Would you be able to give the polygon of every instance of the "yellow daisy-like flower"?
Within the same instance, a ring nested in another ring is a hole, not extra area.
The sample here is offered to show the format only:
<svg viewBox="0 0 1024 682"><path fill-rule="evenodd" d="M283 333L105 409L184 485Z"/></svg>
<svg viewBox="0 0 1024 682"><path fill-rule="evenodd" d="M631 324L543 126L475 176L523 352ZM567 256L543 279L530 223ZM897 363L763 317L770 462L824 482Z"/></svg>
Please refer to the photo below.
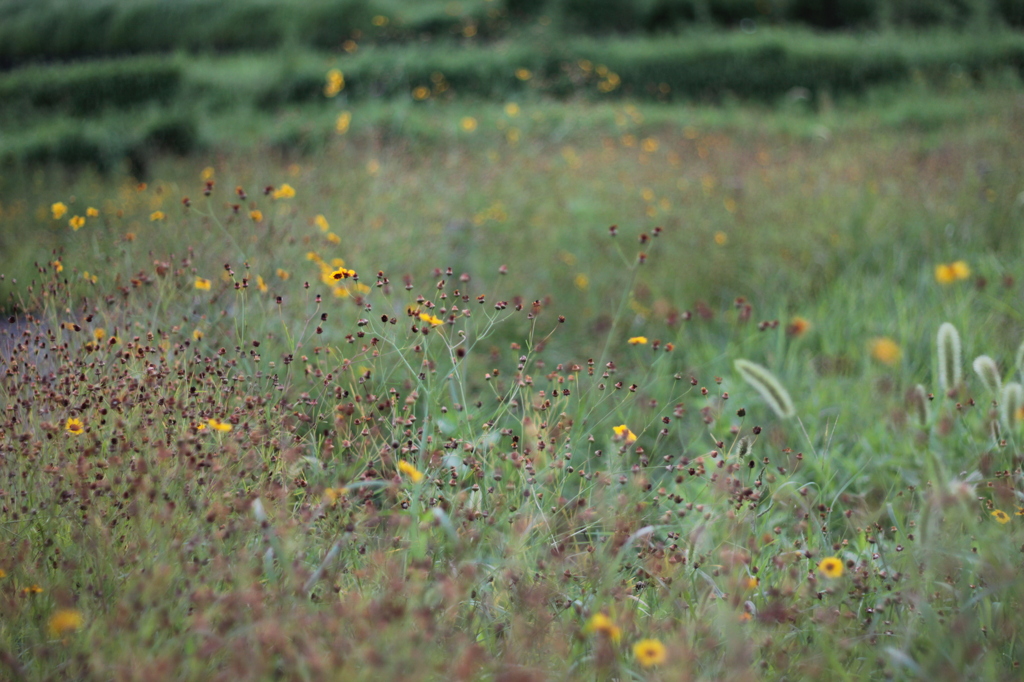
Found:
<svg viewBox="0 0 1024 682"><path fill-rule="evenodd" d="M60 220L68 211L68 207L62 202L56 202L51 205L51 209L54 220Z"/></svg>
<svg viewBox="0 0 1024 682"><path fill-rule="evenodd" d="M204 334L201 330L197 329L195 329L192 333L192 338L197 341L201 340L204 336Z"/></svg>
<svg viewBox="0 0 1024 682"><path fill-rule="evenodd" d="M650 667L664 663L667 658L667 652L665 647L658 639L644 639L635 643L633 647L633 652L640 665L644 667Z"/></svg>
<svg viewBox="0 0 1024 682"><path fill-rule="evenodd" d="M206 421L210 428L222 432L228 432L232 430L232 425L228 423L212 418Z"/></svg>
<svg viewBox="0 0 1024 682"><path fill-rule="evenodd" d="M54 267L56 273L61 273L64 269L61 261L60 260L56 260L51 263Z"/></svg>
<svg viewBox="0 0 1024 682"><path fill-rule="evenodd" d="M84 425L82 421L76 418L68 418L65 425L65 430L73 435L79 435L84 433Z"/></svg>
<svg viewBox="0 0 1024 682"><path fill-rule="evenodd" d="M69 225L75 232L85 225L85 218L78 215L74 215L69 221Z"/></svg>
<svg viewBox="0 0 1024 682"><path fill-rule="evenodd" d="M257 288L261 293L265 293L269 290L263 279L262 276L257 275Z"/></svg>
<svg viewBox="0 0 1024 682"><path fill-rule="evenodd" d="M335 124L336 132L340 134L346 134L349 130L352 119L352 114L348 111L343 111L337 118Z"/></svg>
<svg viewBox="0 0 1024 682"><path fill-rule="evenodd" d="M478 126L477 120L473 117L468 116L462 118L460 122L460 126L464 131L468 132L472 132L476 130Z"/></svg>
<svg viewBox="0 0 1024 682"><path fill-rule="evenodd" d="M23 594L40 594L44 592L44 590L41 586L37 584L32 585L21 589Z"/></svg>
<svg viewBox="0 0 1024 682"><path fill-rule="evenodd" d="M628 343L632 345L647 345L648 341L647 337L643 336L632 337L628 339Z"/></svg>
<svg viewBox="0 0 1024 682"><path fill-rule="evenodd" d="M314 219L314 224L323 232L329 232L330 226L324 215L318 214Z"/></svg>
<svg viewBox="0 0 1024 682"><path fill-rule="evenodd" d="M443 320L433 315L426 313L420 313L418 316L421 321L431 324L433 326L437 326L443 324Z"/></svg>
<svg viewBox="0 0 1024 682"><path fill-rule="evenodd" d="M275 271L278 278L284 281L288 280L290 277L290 273L282 268L279 268Z"/></svg>
<svg viewBox="0 0 1024 682"><path fill-rule="evenodd" d="M261 222L263 219L263 215L261 211L253 209L249 214L250 218L253 222Z"/></svg>
<svg viewBox="0 0 1024 682"><path fill-rule="evenodd" d="M628 446L637 440L637 436L629 429L627 425L623 424L612 428L616 439L623 439Z"/></svg>
<svg viewBox="0 0 1024 682"><path fill-rule="evenodd" d="M587 634L598 633L612 641L614 643L618 643L621 639L621 629L606 614L598 612L593 615L588 622L583 631Z"/></svg>
<svg viewBox="0 0 1024 682"><path fill-rule="evenodd" d="M331 98L337 96L344 87L345 83L343 73L337 69L332 69L327 73L326 82L323 91L325 96Z"/></svg>
<svg viewBox="0 0 1024 682"><path fill-rule="evenodd" d="M196 276L194 285L196 289L201 290L207 291L211 289L211 280Z"/></svg>
<svg viewBox="0 0 1024 682"><path fill-rule="evenodd" d="M282 185L279 189L275 190L271 196L275 199L287 199L294 198L296 193L293 187L287 183Z"/></svg>
<svg viewBox="0 0 1024 682"><path fill-rule="evenodd" d="M102 340L106 336L106 332L104 328L100 327L94 329L93 334L96 341Z"/></svg>
<svg viewBox="0 0 1024 682"><path fill-rule="evenodd" d="M879 337L869 341L869 350L872 357L879 362L892 366L900 362L902 355L901 347L892 339L888 337Z"/></svg>
<svg viewBox="0 0 1024 682"><path fill-rule="evenodd" d="M423 480L424 476L418 469L407 461L402 460L398 462L398 469L404 474L410 478L414 483L418 483Z"/></svg>
<svg viewBox="0 0 1024 682"><path fill-rule="evenodd" d="M84 619L80 611L72 609L61 609L54 612L48 622L48 630L51 636L56 637L61 637L82 627L84 623Z"/></svg>
<svg viewBox="0 0 1024 682"><path fill-rule="evenodd" d="M842 562L838 557L826 557L819 562L818 569L825 577L834 579L842 576L844 570Z"/></svg>
<svg viewBox="0 0 1024 682"><path fill-rule="evenodd" d="M352 277L356 276L356 271L342 267L335 270L330 273L330 278L335 281L338 281Z"/></svg>
<svg viewBox="0 0 1024 682"><path fill-rule="evenodd" d="M1006 512L999 510L995 510L990 513L1000 524L1005 524L1009 522L1011 518Z"/></svg>
<svg viewBox="0 0 1024 682"><path fill-rule="evenodd" d="M154 222L163 220L166 218L166 214L163 212L158 210L151 213L150 216L150 220Z"/></svg>
<svg viewBox="0 0 1024 682"><path fill-rule="evenodd" d="M971 270L968 264L961 259L950 264L951 269L956 280L964 280L970 277Z"/></svg>
<svg viewBox="0 0 1024 682"><path fill-rule="evenodd" d="M339 236L332 232L327 234L326 238L330 243L335 245L340 244L341 240Z"/></svg>
<svg viewBox="0 0 1024 682"><path fill-rule="evenodd" d="M86 211L87 217L94 218L99 216L99 210L93 207L88 207Z"/></svg>

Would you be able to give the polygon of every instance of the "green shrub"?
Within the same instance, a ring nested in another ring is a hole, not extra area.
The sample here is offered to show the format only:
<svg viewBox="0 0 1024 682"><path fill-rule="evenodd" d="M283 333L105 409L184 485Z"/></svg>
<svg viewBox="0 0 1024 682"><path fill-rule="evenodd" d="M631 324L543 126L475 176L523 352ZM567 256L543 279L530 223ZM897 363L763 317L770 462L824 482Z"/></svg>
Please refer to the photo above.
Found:
<svg viewBox="0 0 1024 682"><path fill-rule="evenodd" d="M176 64L149 58L138 60L115 60L54 67L31 67L0 76L0 99L6 107L15 108L54 109L77 115L90 114L105 108L122 109L153 101L167 104L177 93L182 79L181 67Z"/></svg>

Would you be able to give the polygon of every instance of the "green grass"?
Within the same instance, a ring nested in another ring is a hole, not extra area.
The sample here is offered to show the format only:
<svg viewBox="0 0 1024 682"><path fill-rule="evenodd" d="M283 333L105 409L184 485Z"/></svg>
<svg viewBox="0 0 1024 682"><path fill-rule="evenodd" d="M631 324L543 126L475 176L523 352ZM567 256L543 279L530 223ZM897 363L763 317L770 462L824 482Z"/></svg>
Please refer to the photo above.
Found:
<svg viewBox="0 0 1024 682"><path fill-rule="evenodd" d="M1018 378L1021 194L1019 84L1002 76L980 86L955 77L938 89L924 78L901 89L768 107L726 101L721 107L624 101L558 103L524 96L509 101L333 102L319 109L231 110L204 120L203 136L236 142L185 156L151 155L145 188L114 165L105 173L50 165L0 179L1 271L15 334L0 337L8 362L0 377L0 539L0 678L35 680L180 679L872 679L934 676L1013 680L1020 657L1020 421L1003 424L969 362L983 353L997 360L1004 384ZM782 420L732 366L739 357L765 365L791 394L797 417ZM936 332L948 320L962 335L965 384L946 397L937 381ZM631 647L647 637L664 643L667 661L645 669ZM940 285L934 266L964 260L969 278ZM920 383L933 396L923 425L908 394ZM336 297L333 257L359 273ZM844 575L831 579L817 568L827 556L841 560ZM124 110L97 116L127 130L135 118ZM882 336L899 346L899 357L872 353ZM600 612L619 630L593 631ZM344 135L334 128L345 109L353 115ZM621 424L638 436L634 444L615 437ZM798 316L811 324L800 334L786 332ZM67 220L99 210L74 232Z"/></svg>

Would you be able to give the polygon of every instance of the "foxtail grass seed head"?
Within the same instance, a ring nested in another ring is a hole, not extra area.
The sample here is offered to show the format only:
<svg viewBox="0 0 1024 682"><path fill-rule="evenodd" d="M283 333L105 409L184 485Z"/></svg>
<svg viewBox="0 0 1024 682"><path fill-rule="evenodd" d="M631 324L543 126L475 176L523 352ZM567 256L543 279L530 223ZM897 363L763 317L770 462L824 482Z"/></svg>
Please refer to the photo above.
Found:
<svg viewBox="0 0 1024 682"><path fill-rule="evenodd" d="M1024 342L1022 342L1018 348L1015 359L1015 366L1018 372L1024 377Z"/></svg>
<svg viewBox="0 0 1024 682"><path fill-rule="evenodd" d="M930 421L929 398L926 390L923 385L917 384L911 391L909 395L909 406L919 426L926 427Z"/></svg>
<svg viewBox="0 0 1024 682"><path fill-rule="evenodd" d="M1012 432L1015 426L1020 422L1024 408L1024 386L1017 382L1009 382L1002 389L999 400L1000 420L1003 426L1008 432Z"/></svg>
<svg viewBox="0 0 1024 682"><path fill-rule="evenodd" d="M974 359L972 365L975 372L978 376L987 390L994 395L998 395L1002 388L1001 377L996 363L990 356L982 355Z"/></svg>
<svg viewBox="0 0 1024 682"><path fill-rule="evenodd" d="M943 391L948 394L956 390L962 382L962 349L960 336L956 328L950 323L946 322L939 327L937 338L938 368L939 374L939 383Z"/></svg>
<svg viewBox="0 0 1024 682"><path fill-rule="evenodd" d="M758 364L745 359L738 359L734 361L734 366L746 382L758 391L780 419L787 419L795 416L795 410L790 395L775 376L766 368Z"/></svg>

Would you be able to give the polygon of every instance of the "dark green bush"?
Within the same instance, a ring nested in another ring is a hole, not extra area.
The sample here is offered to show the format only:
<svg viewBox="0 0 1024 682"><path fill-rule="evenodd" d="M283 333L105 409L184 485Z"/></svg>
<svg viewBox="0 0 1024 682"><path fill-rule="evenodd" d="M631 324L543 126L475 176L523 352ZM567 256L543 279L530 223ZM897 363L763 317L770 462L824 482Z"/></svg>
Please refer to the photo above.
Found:
<svg viewBox="0 0 1024 682"><path fill-rule="evenodd" d="M166 60L147 58L139 60L116 60L52 67L33 67L20 70L0 77L0 100L5 108L55 109L76 115L90 114L106 108L122 109L153 101L167 104L177 93L182 79L181 67Z"/></svg>

